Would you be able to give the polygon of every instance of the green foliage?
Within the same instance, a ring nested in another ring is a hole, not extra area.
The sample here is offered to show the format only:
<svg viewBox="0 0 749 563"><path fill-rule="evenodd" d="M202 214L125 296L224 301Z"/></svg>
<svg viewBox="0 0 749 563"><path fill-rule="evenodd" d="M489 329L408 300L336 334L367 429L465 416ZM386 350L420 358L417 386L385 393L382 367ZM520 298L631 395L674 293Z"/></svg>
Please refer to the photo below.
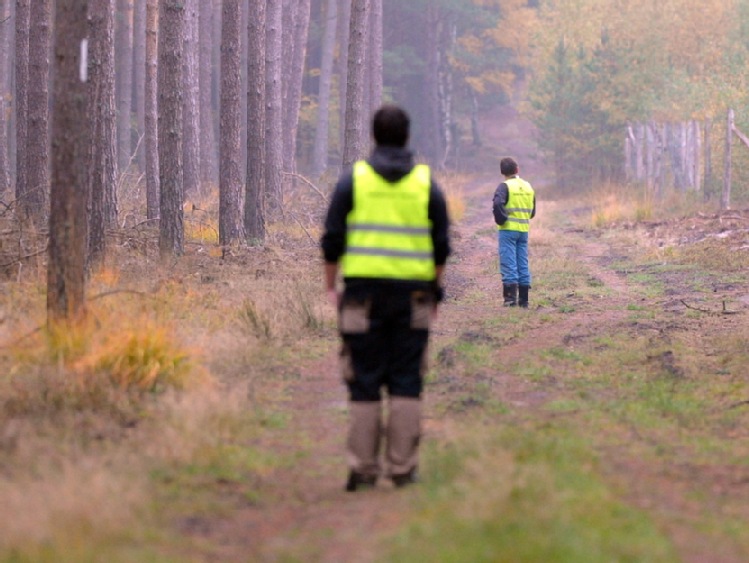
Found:
<svg viewBox="0 0 749 563"><path fill-rule="evenodd" d="M587 185L598 180L616 179L620 173L625 124L634 121L683 121L708 117L721 120L726 107L747 107L745 76L749 65L748 32L741 16L749 10L745 1L733 3L717 2L694 3L687 0L668 0L662 3L577 0L559 0L547 3L541 8L536 37L537 44L531 65L532 79L530 94L531 115L539 128L542 147L555 159L557 180L561 187Z"/></svg>

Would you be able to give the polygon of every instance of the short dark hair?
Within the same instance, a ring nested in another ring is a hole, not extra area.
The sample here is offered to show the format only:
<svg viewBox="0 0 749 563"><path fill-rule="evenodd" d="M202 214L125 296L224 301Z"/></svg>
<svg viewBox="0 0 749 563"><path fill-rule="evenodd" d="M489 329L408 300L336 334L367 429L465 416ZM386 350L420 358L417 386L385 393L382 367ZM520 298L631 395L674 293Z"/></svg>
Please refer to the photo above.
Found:
<svg viewBox="0 0 749 563"><path fill-rule="evenodd" d="M518 165L514 158L510 157L504 157L500 162L500 170L501 174L505 176L509 176L514 175L518 173Z"/></svg>
<svg viewBox="0 0 749 563"><path fill-rule="evenodd" d="M382 145L400 147L404 147L407 143L409 138L410 120L409 116L403 109L396 105L392 104L387 104L382 106L375 112L372 122L372 131L374 139L377 145Z"/></svg>

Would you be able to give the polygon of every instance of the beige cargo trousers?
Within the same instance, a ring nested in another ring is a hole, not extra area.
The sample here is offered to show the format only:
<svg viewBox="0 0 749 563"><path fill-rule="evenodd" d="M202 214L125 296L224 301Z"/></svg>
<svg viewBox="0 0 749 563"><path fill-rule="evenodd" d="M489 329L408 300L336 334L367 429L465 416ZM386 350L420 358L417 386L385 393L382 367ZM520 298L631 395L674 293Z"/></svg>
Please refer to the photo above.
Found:
<svg viewBox="0 0 749 563"><path fill-rule="evenodd" d="M414 478L418 467L421 430L421 396L426 365L429 330L435 304L434 296L431 291L394 288L385 285L373 287L345 289L340 305L338 321L342 341L340 364L343 378L349 390L349 413L350 419L347 443L348 468L355 474L363 477L363 482L373 482L381 475L391 478L397 484L403 477ZM388 400L383 401L383 389Z"/></svg>

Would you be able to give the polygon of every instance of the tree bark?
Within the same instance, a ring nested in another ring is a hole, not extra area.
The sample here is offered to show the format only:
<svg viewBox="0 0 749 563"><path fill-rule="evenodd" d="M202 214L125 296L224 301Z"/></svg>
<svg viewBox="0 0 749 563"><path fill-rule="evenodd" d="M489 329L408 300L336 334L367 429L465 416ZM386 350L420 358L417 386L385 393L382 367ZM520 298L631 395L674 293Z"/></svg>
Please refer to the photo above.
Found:
<svg viewBox="0 0 749 563"><path fill-rule="evenodd" d="M299 0L282 0L282 28L284 31L282 43L282 54L281 58L282 64L282 89L283 87L282 104L285 109L287 102L291 80L291 74L293 51L295 40L293 33L295 26L296 13L298 9Z"/></svg>
<svg viewBox="0 0 749 563"><path fill-rule="evenodd" d="M382 103L383 87L383 0L370 0L371 6L369 21L370 29L369 34L370 43L367 51L368 63L368 67L370 75L369 82L369 115L373 114Z"/></svg>
<svg viewBox="0 0 749 563"><path fill-rule="evenodd" d="M144 97L145 105L144 137L146 168L146 195L147 219L151 220L159 218L160 206L159 200L160 194L157 108L158 104L158 78L157 74L158 60L158 36L159 14L158 0L146 0L146 29Z"/></svg>
<svg viewBox="0 0 749 563"><path fill-rule="evenodd" d="M200 183L200 137L199 133L200 123L199 87L198 12L197 0L185 0L184 55L183 137L183 153L184 193L187 198L199 198L201 194Z"/></svg>
<svg viewBox="0 0 749 563"><path fill-rule="evenodd" d="M132 28L133 0L117 0L117 12L115 32L116 50L116 88L118 120L117 128L118 150L118 169L121 175L127 174L132 154L131 141L132 130L131 126L132 104L132 75L133 71L132 44L133 33Z"/></svg>
<svg viewBox="0 0 749 563"><path fill-rule="evenodd" d="M250 8L251 16L248 22L247 35L248 55L247 74L248 78L247 101L247 162L244 210L244 223L245 233L249 243L254 244L263 242L265 238L265 196L266 192L265 175L265 82L266 32L265 28L266 14L266 0L250 0Z"/></svg>
<svg viewBox="0 0 749 563"><path fill-rule="evenodd" d="M424 111L422 115L422 138L418 141L424 148L425 155L432 166L437 167L442 161L443 145L440 127L441 119L440 114L439 85L439 50L440 28L442 24L442 15L438 6L430 3L426 10L426 22L425 29L426 37L425 46L426 50L425 54L426 64L424 80L422 82L422 98L424 105Z"/></svg>
<svg viewBox="0 0 749 563"><path fill-rule="evenodd" d="M19 217L27 216L25 209L29 194L27 171L27 152L28 104L29 52L30 0L16 0L15 41L15 93L14 97L15 109L16 141L16 173L15 196L18 203L17 209Z"/></svg>
<svg viewBox="0 0 749 563"><path fill-rule="evenodd" d="M90 199L90 220L88 254L90 261L94 263L99 262L103 259L106 251L106 229L117 225L117 195L116 190L117 168L117 148L116 129L114 24L115 0L97 0L90 5L89 19L90 23L89 48L88 117L91 121L91 141L89 145L88 178L88 192Z"/></svg>
<svg viewBox="0 0 749 563"><path fill-rule="evenodd" d="M185 11L184 0L160 0L159 29L158 98L159 117L158 122L160 177L160 226L159 247L161 256L164 260L184 254L183 196L183 101L182 97L184 58L183 60Z"/></svg>
<svg viewBox="0 0 749 563"><path fill-rule="evenodd" d="M249 10L250 12L249 0L243 0L241 6L241 28L243 31L241 35L241 66L240 70L241 84L241 91L246 93L248 86L247 64L248 56L248 44L246 31L248 27L250 18ZM246 164L247 154L247 131L246 127L247 119L247 98L245 94L241 98L240 138L241 148L241 162ZM242 166L241 171L242 179L245 180L246 166Z"/></svg>
<svg viewBox="0 0 749 563"><path fill-rule="evenodd" d="M353 0L352 4L348 61L346 107L345 132L343 159L343 167L349 167L357 160L364 156L365 118L365 108L363 107L366 72L366 46L368 41L367 30L367 16L370 5L369 0Z"/></svg>
<svg viewBox="0 0 749 563"><path fill-rule="evenodd" d="M50 162L49 147L49 68L51 13L51 0L39 0L31 3L30 15L29 60L28 115L27 143L26 150L27 162L34 165L27 165L28 190L26 198L20 202L23 217L40 226L45 223L48 211L49 173Z"/></svg>
<svg viewBox="0 0 749 563"><path fill-rule="evenodd" d="M265 125L265 144L266 150L265 161L266 193L274 207L280 209L282 204L283 132L283 110L282 103L283 89L281 81L282 75L282 0L268 0L266 10L266 87L265 102L266 106Z"/></svg>
<svg viewBox="0 0 749 563"><path fill-rule="evenodd" d="M322 45L321 65L318 94L318 105L313 152L312 172L315 177L321 175L327 167L328 157L330 122L330 104L332 77L332 71L334 55L338 14L338 0L327 0L327 8L325 20L325 28Z"/></svg>
<svg viewBox="0 0 749 563"><path fill-rule="evenodd" d="M133 105L136 117L136 129L133 141L136 149L135 158L139 172L145 172L146 168L145 159L145 57L146 26L145 22L146 16L146 0L134 0L133 37L133 63L134 67L133 78Z"/></svg>
<svg viewBox="0 0 749 563"><path fill-rule="evenodd" d="M47 307L49 322L76 322L85 315L85 265L87 232L87 200L85 175L88 147L87 90L85 72L80 71L84 39L88 36L87 21L88 0L57 0L56 12L55 57L56 61L54 95L55 105L52 127L52 168Z"/></svg>
<svg viewBox="0 0 749 563"><path fill-rule="evenodd" d="M224 246L238 243L244 239L244 231L242 217L242 192L240 162L242 152L240 139L241 89L240 71L242 48L240 39L242 24L240 0L224 0L222 13L221 62L222 85L221 90L220 133L219 212L219 244Z"/></svg>
<svg viewBox="0 0 749 563"><path fill-rule="evenodd" d="M342 161L342 159L345 136L346 110L346 103L348 84L348 59L350 35L351 16L352 4L351 0L338 0L341 2L338 12L338 42L339 46L338 53L338 58L336 63L338 79L338 141L337 145L338 155Z"/></svg>
<svg viewBox="0 0 749 563"><path fill-rule="evenodd" d="M290 71L287 94L284 104L284 170L296 173L296 158L297 136L303 84L311 10L311 0L296 0L296 9L294 15L294 27L292 33L287 33L286 37L293 37Z"/></svg>
<svg viewBox="0 0 749 563"><path fill-rule="evenodd" d="M200 147L200 177L202 182L215 184L217 179L216 164L216 142L213 123L212 88L212 65L214 12L212 1L201 0L200 4L199 19L199 77L200 99L200 136L201 140Z"/></svg>
<svg viewBox="0 0 749 563"><path fill-rule="evenodd" d="M0 0L0 36L0 197L4 196L9 189L11 177L9 160L8 123L7 101L10 97L7 92L9 86L10 50L9 36L10 22L10 9L9 0Z"/></svg>
<svg viewBox="0 0 749 563"><path fill-rule="evenodd" d="M250 12L252 16L248 21L247 32L247 169L244 204L244 223L245 235L250 244L262 243L265 239L265 195L266 191L265 178L265 49L266 45L265 28L265 0L250 0Z"/></svg>

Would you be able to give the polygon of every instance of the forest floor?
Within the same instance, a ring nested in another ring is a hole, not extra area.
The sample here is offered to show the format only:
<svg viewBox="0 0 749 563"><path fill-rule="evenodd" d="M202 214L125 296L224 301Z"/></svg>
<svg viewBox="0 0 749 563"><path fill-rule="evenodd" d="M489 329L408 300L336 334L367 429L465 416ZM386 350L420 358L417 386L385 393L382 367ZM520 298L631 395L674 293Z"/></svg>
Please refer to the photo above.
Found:
<svg viewBox="0 0 749 563"><path fill-rule="evenodd" d="M15 386L0 412L0 499L15 516L0 516L0 561L624 561L744 562L749 554L749 209L635 221L630 210L611 220L612 201L556 198L548 171L533 145L531 128L510 109L504 107L486 119L486 144L496 155L513 154L538 192L538 212L531 234L531 266L534 276L530 310L503 309L490 204L498 174L474 172L457 189L466 209L454 224L444 303L433 332L425 400L422 483L399 491L383 481L372 491L344 493L347 399L338 375L334 314L324 303L316 231L307 231L294 244L217 258L201 247L172 268L146 264L137 244L113 280L97 279L103 290L150 314L179 298L180 310L166 314L219 381L216 389L144 407L145 415L117 404L115 421L81 415L81 407L68 417L39 407ZM9 281L0 323L4 339L13 342L4 367L17 374L19 344L44 306L37 298L19 297ZM305 319L303 329L283 330L285 314ZM246 293L243 278L251 279L254 294Z"/></svg>

